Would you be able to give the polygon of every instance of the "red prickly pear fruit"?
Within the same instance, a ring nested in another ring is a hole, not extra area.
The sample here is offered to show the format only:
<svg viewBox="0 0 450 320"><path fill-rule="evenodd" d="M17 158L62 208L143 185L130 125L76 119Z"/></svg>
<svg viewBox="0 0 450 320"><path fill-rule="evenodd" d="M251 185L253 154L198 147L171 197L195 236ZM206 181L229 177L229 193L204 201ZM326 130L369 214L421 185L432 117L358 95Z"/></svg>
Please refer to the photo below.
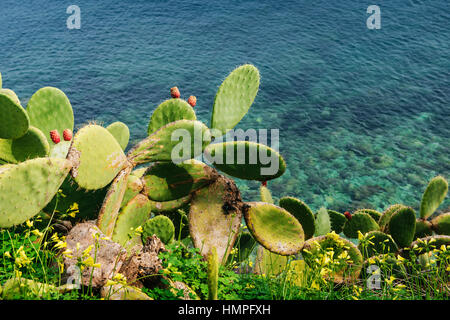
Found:
<svg viewBox="0 0 450 320"><path fill-rule="evenodd" d="M65 129L63 132L63 137L65 141L71 141L72 137L72 131L69 129Z"/></svg>
<svg viewBox="0 0 450 320"><path fill-rule="evenodd" d="M178 88L177 87L173 87L170 89L171 97L174 98L180 98L180 92Z"/></svg>
<svg viewBox="0 0 450 320"><path fill-rule="evenodd" d="M195 96L190 96L188 99L188 103L193 107L195 107L197 100Z"/></svg>
<svg viewBox="0 0 450 320"><path fill-rule="evenodd" d="M52 143L58 144L60 141L60 136L57 130L52 130L51 132L50 130L50 134L51 140L54 142Z"/></svg>
<svg viewBox="0 0 450 320"><path fill-rule="evenodd" d="M350 212L346 211L345 210L344 214L347 219L350 220L352 219L352 216Z"/></svg>
<svg viewBox="0 0 450 320"><path fill-rule="evenodd" d="M267 187L267 181L263 181L262 184L262 186Z"/></svg>

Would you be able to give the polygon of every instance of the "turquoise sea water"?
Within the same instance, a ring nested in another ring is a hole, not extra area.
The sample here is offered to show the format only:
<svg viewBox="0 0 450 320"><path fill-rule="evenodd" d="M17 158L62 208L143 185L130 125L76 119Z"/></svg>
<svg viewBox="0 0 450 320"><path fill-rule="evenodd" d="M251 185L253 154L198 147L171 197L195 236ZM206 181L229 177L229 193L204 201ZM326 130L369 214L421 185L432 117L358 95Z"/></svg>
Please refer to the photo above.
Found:
<svg viewBox="0 0 450 320"><path fill-rule="evenodd" d="M341 211L369 207L381 210L394 203L400 202L418 208L422 193L429 179L438 174L450 178L450 27L450 3L446 0L370 1L238 1L80 1L33 0L24 2L0 0L0 69L5 87L15 90L24 105L35 91L44 86L54 86L63 89L73 104L77 126L95 120L106 125L114 121L123 121L130 127L133 143L145 137L148 120L153 109L168 96L169 88L177 85L183 96L196 95L198 100L196 110L199 118L208 124L216 90L225 76L235 67L244 63L252 63L258 67L262 78L260 91L250 112L240 124L239 128L280 129L280 150L287 163L287 173L268 184L275 197L290 195L302 199L315 210L323 206ZM370 30L366 28L367 8L371 3L381 7L381 30ZM81 8L81 30L68 30L66 8L74 3ZM258 200L258 183L238 181L245 200ZM448 212L450 205L448 198L439 210Z"/></svg>

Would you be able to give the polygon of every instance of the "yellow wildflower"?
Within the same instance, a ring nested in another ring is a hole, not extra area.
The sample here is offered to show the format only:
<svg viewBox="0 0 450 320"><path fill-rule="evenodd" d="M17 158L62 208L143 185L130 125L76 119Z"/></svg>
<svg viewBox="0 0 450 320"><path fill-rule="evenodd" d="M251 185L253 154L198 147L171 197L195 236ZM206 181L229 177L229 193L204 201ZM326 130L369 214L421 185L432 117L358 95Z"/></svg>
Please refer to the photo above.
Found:
<svg viewBox="0 0 450 320"><path fill-rule="evenodd" d="M30 228L33 226L33 222L29 220L26 221L26 225L29 229Z"/></svg>
<svg viewBox="0 0 450 320"><path fill-rule="evenodd" d="M38 229L35 229L31 231L31 233L39 237L42 237L43 236L43 232L42 234Z"/></svg>
<svg viewBox="0 0 450 320"><path fill-rule="evenodd" d="M6 251L4 254L4 256L8 258L12 258L9 252L10 251Z"/></svg>
<svg viewBox="0 0 450 320"><path fill-rule="evenodd" d="M390 278L385 280L388 285L392 285L392 283L396 278L392 276L390 276Z"/></svg>

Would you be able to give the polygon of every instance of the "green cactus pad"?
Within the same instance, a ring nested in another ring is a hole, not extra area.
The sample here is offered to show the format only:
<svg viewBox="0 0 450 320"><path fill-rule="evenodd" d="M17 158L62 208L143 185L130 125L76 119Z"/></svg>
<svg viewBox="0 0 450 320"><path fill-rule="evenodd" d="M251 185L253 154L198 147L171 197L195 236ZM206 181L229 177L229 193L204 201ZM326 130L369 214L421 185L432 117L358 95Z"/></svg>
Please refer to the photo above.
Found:
<svg viewBox="0 0 450 320"><path fill-rule="evenodd" d="M30 122L29 117L27 113L23 107L15 101L9 96L5 94L0 94L0 112L2 115L0 118L0 139L16 139L22 137L28 130Z"/></svg>
<svg viewBox="0 0 450 320"><path fill-rule="evenodd" d="M434 212L444 200L447 194L448 190L448 182L442 176L437 176L432 179L429 183L423 195L420 207L420 217L425 219L433 214Z"/></svg>
<svg viewBox="0 0 450 320"><path fill-rule="evenodd" d="M242 179L264 181L274 179L282 175L286 169L286 164L283 158L278 152L271 148L261 144L245 141L238 141L234 142L229 142L213 144L209 145L205 150L205 157L216 167L220 170L234 177Z"/></svg>
<svg viewBox="0 0 450 320"><path fill-rule="evenodd" d="M259 89L260 77L258 69L255 66L247 64L239 67L232 72L230 74L223 82L219 88L215 98L211 121L211 128L216 130L224 134L229 130L234 128L247 113L255 98Z"/></svg>
<svg viewBox="0 0 450 320"><path fill-rule="evenodd" d="M408 248L413 250L417 253L425 253L427 247L432 250L435 249L440 249L442 245L447 246L450 246L450 236L444 235L436 235L434 236L430 236L422 238L420 238L411 243L410 248Z"/></svg>
<svg viewBox="0 0 450 320"><path fill-rule="evenodd" d="M127 167L119 173L110 186L103 203L99 215L97 222L97 225L99 228L106 236L111 237L113 233L116 221L122 202L127 186L128 178L131 171L131 167Z"/></svg>
<svg viewBox="0 0 450 320"><path fill-rule="evenodd" d="M179 209L170 211L166 211L159 214L166 216L173 222L175 229L175 237L178 241L178 239L182 240L188 237L189 237L189 230L188 225L189 223L188 218L186 213L187 211L188 213L189 209L188 207L184 207L183 209ZM152 209L152 213L156 213Z"/></svg>
<svg viewBox="0 0 450 320"><path fill-rule="evenodd" d="M122 201L121 208L128 204L128 202L132 199L142 191L144 186L140 178L131 174L130 174L127 181L127 185L125 193Z"/></svg>
<svg viewBox="0 0 450 320"><path fill-rule="evenodd" d="M118 121L111 124L106 128L114 137L118 142L122 149L123 150L125 150L128 144L130 136L130 132L128 127L127 125L123 123Z"/></svg>
<svg viewBox="0 0 450 320"><path fill-rule="evenodd" d="M422 219L416 219L416 225L414 239L421 238L425 237L430 236L433 234L432 223L426 220Z"/></svg>
<svg viewBox="0 0 450 320"><path fill-rule="evenodd" d="M78 131L73 140L73 144L69 152L68 158L74 165L71 174L74 179L80 187L89 190L94 190L102 188L109 184L124 167L128 165L126 156L116 139L103 127L96 125L87 125Z"/></svg>
<svg viewBox="0 0 450 320"><path fill-rule="evenodd" d="M370 215L377 223L383 214L375 210L371 209L360 209L354 212L357 213L366 213Z"/></svg>
<svg viewBox="0 0 450 320"><path fill-rule="evenodd" d="M353 214L351 220L347 220L343 230L344 235L349 238L358 238L358 230L363 234L371 231L375 231L379 230L379 226L375 220L367 213L358 212Z"/></svg>
<svg viewBox="0 0 450 320"><path fill-rule="evenodd" d="M217 180L208 186L193 193L189 214L189 227L192 240L195 247L199 249L203 257L207 256L215 246L220 261L225 262L238 236L242 217L242 200L238 189L232 180L220 175Z"/></svg>
<svg viewBox="0 0 450 320"><path fill-rule="evenodd" d="M159 215L155 217L146 221L143 226L142 241L145 244L147 238L155 235L165 244L170 243L174 238L175 232L175 228L171 220L167 217L163 215Z"/></svg>
<svg viewBox="0 0 450 320"><path fill-rule="evenodd" d="M389 232L396 243L400 248L408 247L410 245L414 238L416 224L416 220L415 211L411 208L405 207L396 211L392 216L389 222Z"/></svg>
<svg viewBox="0 0 450 320"><path fill-rule="evenodd" d="M378 219L378 223L380 227L380 231L385 232L388 226L390 220L392 216L395 212L401 208L405 207L407 207L401 204L395 204L390 206L383 212L383 213L379 220Z"/></svg>
<svg viewBox="0 0 450 320"><path fill-rule="evenodd" d="M132 175L137 177L140 178L142 177L148 168L149 167L140 167L140 168L133 170L131 174Z"/></svg>
<svg viewBox="0 0 450 320"><path fill-rule="evenodd" d="M0 228L7 228L24 222L37 214L51 201L66 177L71 168L71 163L64 159L38 158L23 162L17 165L5 165L0 167Z"/></svg>
<svg viewBox="0 0 450 320"><path fill-rule="evenodd" d="M174 200L170 201L159 202L155 201L151 201L152 211L152 212L157 214L176 211L176 210L181 208L185 206L190 202L192 197L191 195L187 195L187 196Z"/></svg>
<svg viewBox="0 0 450 320"><path fill-rule="evenodd" d="M0 139L0 160L10 163L16 163L18 162L16 158L14 156L12 152L12 144L13 140L11 139Z"/></svg>
<svg viewBox="0 0 450 320"><path fill-rule="evenodd" d="M247 205L244 211L245 220L249 230L255 239L268 250L274 253L282 255L292 255L298 253L301 249L304 243L305 235L301 224L295 217L286 210L275 205L261 202L251 202L245 204Z"/></svg>
<svg viewBox="0 0 450 320"><path fill-rule="evenodd" d="M9 97L12 101L18 105L22 105L21 104L20 100L17 95L14 91L9 89L3 88L4 89L0 89L0 94L3 94Z"/></svg>
<svg viewBox="0 0 450 320"><path fill-rule="evenodd" d="M188 160L177 165L171 162L158 162L149 167L145 174L141 179L143 183L144 187L143 193L147 195L150 200L161 202L175 200L186 196L192 192L201 188L214 181L218 177L218 173L212 168L197 160Z"/></svg>
<svg viewBox="0 0 450 320"><path fill-rule="evenodd" d="M438 216L431 221L431 223L435 232L440 235L450 235L450 212L448 212Z"/></svg>
<svg viewBox="0 0 450 320"><path fill-rule="evenodd" d="M262 185L260 187L260 197L262 202L271 203L272 203L273 205L274 201L271 194L270 190L266 187Z"/></svg>
<svg viewBox="0 0 450 320"><path fill-rule="evenodd" d="M384 233L379 231L370 231L365 236L369 241L364 249L360 242L359 246L358 244L358 249L362 252L364 256L369 257L380 254L395 253L398 251L398 247L390 235Z"/></svg>
<svg viewBox="0 0 450 320"><path fill-rule="evenodd" d="M345 283L355 281L358 277L361 271L361 267L363 262L363 258L361 253L355 244L346 239L343 238L334 233L329 233L329 234L309 239L305 243L302 251L302 255L309 266L314 268L317 261L316 259L326 251L333 251L332 259L334 260L343 261L338 257L346 251L350 259L345 263L340 263L339 265L335 265L332 274L324 275L324 277L332 280L336 283Z"/></svg>
<svg viewBox="0 0 450 320"><path fill-rule="evenodd" d="M333 210L327 210L330 219L331 227L331 231L334 231L338 234L342 232L345 224L347 220L344 214L338 212Z"/></svg>
<svg viewBox="0 0 450 320"><path fill-rule="evenodd" d="M325 207L321 207L323 208L320 208L315 217L315 221L314 222L315 226L315 230L314 234L315 236L319 236L324 235L330 232L331 232L331 221L327 210Z"/></svg>
<svg viewBox="0 0 450 320"><path fill-rule="evenodd" d="M213 247L210 254L208 255L207 262L207 272L208 294L208 300L217 300L218 296L218 286L219 272L219 268L220 264L216 248Z"/></svg>
<svg viewBox="0 0 450 320"><path fill-rule="evenodd" d="M140 243L141 240L139 235L134 234L134 230L140 226L144 225L146 221L150 218L151 210L150 202L146 196L138 194L124 207L118 215L115 225L112 240L127 248Z"/></svg>
<svg viewBox="0 0 450 320"><path fill-rule="evenodd" d="M185 100L179 99L168 99L160 104L154 111L151 117L148 128L148 135L150 135L162 127L172 122L185 119L186 120L197 120L194 110Z"/></svg>
<svg viewBox="0 0 450 320"><path fill-rule="evenodd" d="M136 165L148 162L163 161L171 161L178 164L184 160L192 159L201 154L205 148L211 141L211 137L209 129L202 122L191 120L179 120L170 123L162 127L145 139L140 142L128 152L128 158Z"/></svg>
<svg viewBox="0 0 450 320"><path fill-rule="evenodd" d="M56 157L65 158L72 142L63 140L63 131L67 129L73 131L74 123L74 114L69 100L65 94L59 89L52 87L45 87L38 90L30 99L27 105L27 110L30 120L30 125L38 128L45 134L50 146L50 157ZM61 140L57 145L53 142L50 136L50 131L57 130L61 136Z"/></svg>
<svg viewBox="0 0 450 320"><path fill-rule="evenodd" d="M286 210L290 213L299 221L302 226L305 235L305 239L309 239L314 235L315 229L315 220L314 215L310 208L302 201L293 197L284 197L280 199L279 204L280 207Z"/></svg>
<svg viewBox="0 0 450 320"><path fill-rule="evenodd" d="M287 268L289 257L273 253L266 249L262 246L258 246L257 253L256 255L254 273L262 275L263 274L267 276L267 277L279 275L281 273Z"/></svg>
<svg viewBox="0 0 450 320"><path fill-rule="evenodd" d="M50 149L49 145L45 136L39 129L30 126L26 134L19 138L14 140L8 139L0 139L0 159L13 163L22 162L31 159L41 157L46 157L48 154Z"/></svg>

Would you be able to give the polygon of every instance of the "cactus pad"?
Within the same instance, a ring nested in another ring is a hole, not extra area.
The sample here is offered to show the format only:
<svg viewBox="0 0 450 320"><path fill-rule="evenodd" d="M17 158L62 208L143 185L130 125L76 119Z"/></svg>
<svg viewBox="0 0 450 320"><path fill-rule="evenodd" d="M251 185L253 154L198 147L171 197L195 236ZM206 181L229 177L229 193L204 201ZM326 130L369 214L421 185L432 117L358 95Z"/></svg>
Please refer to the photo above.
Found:
<svg viewBox="0 0 450 320"><path fill-rule="evenodd" d="M305 239L309 239L314 235L315 229L315 222L314 215L310 208L302 201L293 197L284 197L280 199L279 204L280 207L286 210L290 213L299 221L302 226L305 235Z"/></svg>
<svg viewBox="0 0 450 320"><path fill-rule="evenodd" d="M334 233L329 233L329 234L309 239L305 242L302 254L306 262L310 267L314 268L316 263L322 259L317 259L324 251L333 252L332 259L341 262L338 264L336 263L333 268L333 273L324 276L324 277L332 280L336 283L351 282L356 280L360 274L363 261L362 254L354 244L348 240L341 237ZM349 258L346 263L342 260L344 259L338 257L345 253L343 252L346 251Z"/></svg>
<svg viewBox="0 0 450 320"><path fill-rule="evenodd" d="M440 235L445 235L450 236L450 212L448 212L438 216L431 221L431 223L435 232Z"/></svg>
<svg viewBox="0 0 450 320"><path fill-rule="evenodd" d="M175 228L171 220L167 217L163 215L159 215L155 217L146 221L143 226L142 241L144 244L147 238L152 236L155 234L164 244L168 244L174 239L175 233Z"/></svg>
<svg viewBox="0 0 450 320"><path fill-rule="evenodd" d="M151 210L150 201L144 195L138 194L123 208L117 217L112 238L112 240L120 244L125 247L129 247L136 244L140 243L140 235L135 235L133 230L142 225L150 218Z"/></svg>
<svg viewBox="0 0 450 320"><path fill-rule="evenodd" d="M292 255L298 253L301 249L304 243L305 235L301 224L295 217L286 210L275 205L261 202L246 203L244 214L245 220L249 230L258 242L271 252L282 255Z"/></svg>
<svg viewBox="0 0 450 320"><path fill-rule="evenodd" d="M410 245L414 238L416 224L416 220L415 213L413 209L408 207L404 207L396 211L392 216L389 222L388 228L389 232L396 243L400 248L408 247Z"/></svg>
<svg viewBox="0 0 450 320"><path fill-rule="evenodd" d="M247 113L255 98L259 89L260 77L258 69L252 65L247 64L239 67L232 72L230 74L223 82L219 88L215 98L211 121L211 128L218 130L223 134L235 127L246 114Z"/></svg>
<svg viewBox="0 0 450 320"><path fill-rule="evenodd" d="M420 217L424 219L432 215L439 206L443 201L446 196L448 189L448 183L442 176L437 176L432 179L429 183L423 195L420 207Z"/></svg>
<svg viewBox="0 0 450 320"><path fill-rule="evenodd" d="M260 187L260 197L262 202L271 203L273 204L274 202L270 191L266 186L262 185Z"/></svg>
<svg viewBox="0 0 450 320"><path fill-rule="evenodd" d="M349 238L358 238L358 230L363 234L371 231L375 231L379 230L379 226L377 223L369 214L360 212L355 212L352 216L351 220L348 220L345 225L343 231L345 236Z"/></svg>
<svg viewBox="0 0 450 320"><path fill-rule="evenodd" d="M140 178L134 175L130 174L127 181L127 185L125 193L122 201L121 208L126 205L126 204L143 190L143 184Z"/></svg>
<svg viewBox="0 0 450 320"><path fill-rule="evenodd" d="M63 131L67 129L73 131L74 123L74 117L72 107L68 98L61 90L53 87L44 87L35 92L27 104L27 110L30 120L30 125L38 128L45 134L50 146L50 157L56 157L65 158L70 147L72 141L61 140L57 145L53 142L49 133L53 130L57 130L61 136Z"/></svg>
<svg viewBox="0 0 450 320"><path fill-rule="evenodd" d="M128 127L127 125L123 123L118 121L111 124L106 128L114 137L118 142L122 149L123 150L125 150L128 144L130 136L130 132Z"/></svg>
<svg viewBox="0 0 450 320"><path fill-rule="evenodd" d="M242 179L264 181L274 179L282 175L286 169L286 165L282 156L275 150L267 146L253 142L243 141L238 141L234 142L229 142L213 144L209 145L205 150L205 157L216 167L220 170L234 177Z"/></svg>
<svg viewBox="0 0 450 320"><path fill-rule="evenodd" d="M178 209L183 207L188 204L191 200L192 195L189 195L175 200L169 201L159 202L150 200L152 208L152 212L157 214L176 211Z"/></svg>
<svg viewBox="0 0 450 320"><path fill-rule="evenodd" d="M185 100L179 99L168 99L160 104L154 111L151 117L148 128L148 135L150 135L157 130L166 125L172 122L185 119L188 120L196 120L196 116L194 110Z"/></svg>
<svg viewBox="0 0 450 320"><path fill-rule="evenodd" d="M124 167L128 165L126 157L122 149L116 139L103 127L96 125L88 125L79 130L75 136L69 152L68 158L74 165L71 173L73 178L81 188L93 190L102 188L109 184Z"/></svg>
<svg viewBox="0 0 450 320"><path fill-rule="evenodd" d="M382 215L378 221L378 223L380 227L380 231L385 232L388 226L390 220L392 216L396 211L405 206L401 204L396 204L389 206L382 214Z"/></svg>
<svg viewBox="0 0 450 320"><path fill-rule="evenodd" d="M192 192L203 187L217 179L218 174L215 170L201 162L196 160L188 160L177 165L171 162L158 162L149 167L145 174L141 179L144 186L144 193L148 196L150 200L157 201L169 201L178 199L186 196Z"/></svg>
<svg viewBox="0 0 450 320"><path fill-rule="evenodd" d="M207 272L208 294L208 300L217 300L218 296L218 288L219 268L220 264L216 248L214 247L213 247L207 259Z"/></svg>
<svg viewBox="0 0 450 320"><path fill-rule="evenodd" d="M330 219L331 227L331 231L333 231L338 234L342 232L343 230L343 228L347 220L344 214L338 212L333 210L327 210Z"/></svg>
<svg viewBox="0 0 450 320"><path fill-rule="evenodd" d="M414 239L419 238L430 236L433 234L433 227L431 222L423 219L416 219L416 227L415 232Z"/></svg>
<svg viewBox="0 0 450 320"><path fill-rule="evenodd" d="M323 208L320 208L315 217L315 231L314 236L319 236L324 235L330 232L331 232L331 221L327 210L325 207L321 207Z"/></svg>
<svg viewBox="0 0 450 320"><path fill-rule="evenodd" d="M71 163L64 159L38 158L23 162L17 165L5 165L0 167L0 228L8 228L14 225L20 224L31 218L40 212L52 199L57 192L71 168Z"/></svg>
<svg viewBox="0 0 450 320"><path fill-rule="evenodd" d="M369 257L374 256L379 254L396 253L399 249L398 247L390 235L384 233L379 231L370 231L365 236L370 242L363 248L360 242L359 246L358 244L358 249L362 252L364 256Z"/></svg>
<svg viewBox="0 0 450 320"><path fill-rule="evenodd" d="M0 89L0 94L3 94L9 97L12 101L18 105L22 105L21 104L20 100L15 92L9 89L3 88L4 89Z"/></svg>
<svg viewBox="0 0 450 320"><path fill-rule="evenodd" d="M289 257L273 253L266 249L262 246L259 246L257 250L254 273L259 274L264 274L268 277L274 275L278 275L286 269L288 263Z"/></svg>
<svg viewBox="0 0 450 320"><path fill-rule="evenodd" d="M370 215L377 223L383 214L375 210L371 209L360 209L354 212L357 213L366 213Z"/></svg>
<svg viewBox="0 0 450 320"><path fill-rule="evenodd" d="M0 118L0 139L15 139L19 138L25 134L28 130L30 122L28 114L22 106L13 100L10 96L0 93L0 112L2 115Z"/></svg>
<svg viewBox="0 0 450 320"><path fill-rule="evenodd" d="M213 247L215 247L220 261L225 263L238 235L242 217L242 200L238 189L232 180L220 175L217 180L208 186L193 193L189 214L189 227L194 246L200 250L203 257L207 257Z"/></svg>
<svg viewBox="0 0 450 320"><path fill-rule="evenodd" d="M171 161L178 164L184 160L192 159L201 154L205 148L211 141L211 137L209 129L202 122L191 120L179 120L170 123L162 127L145 139L140 142L128 152L128 158L136 165L148 162L161 161Z"/></svg>

